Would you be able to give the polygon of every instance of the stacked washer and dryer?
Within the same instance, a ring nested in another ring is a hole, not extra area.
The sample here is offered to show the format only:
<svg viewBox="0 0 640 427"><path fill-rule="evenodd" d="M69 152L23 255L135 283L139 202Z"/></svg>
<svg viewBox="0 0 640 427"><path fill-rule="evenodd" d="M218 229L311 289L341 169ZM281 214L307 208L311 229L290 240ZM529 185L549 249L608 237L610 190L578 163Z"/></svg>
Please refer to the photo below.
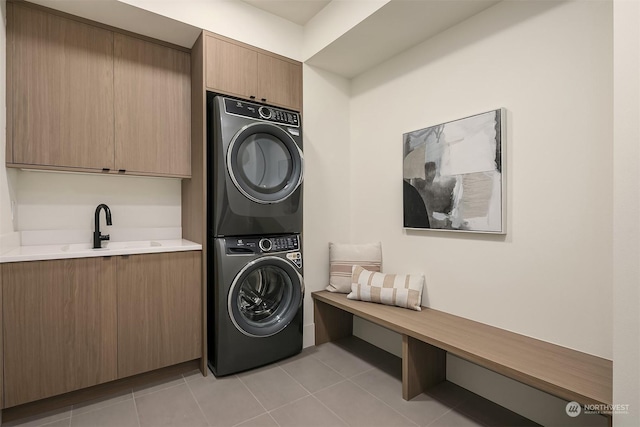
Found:
<svg viewBox="0 0 640 427"><path fill-rule="evenodd" d="M208 93L207 100L207 138L208 148L207 173L208 275L208 362L215 376L222 376L261 366L298 353L302 348L303 309L304 287L302 275L302 185L304 170L300 116L297 112Z"/></svg>

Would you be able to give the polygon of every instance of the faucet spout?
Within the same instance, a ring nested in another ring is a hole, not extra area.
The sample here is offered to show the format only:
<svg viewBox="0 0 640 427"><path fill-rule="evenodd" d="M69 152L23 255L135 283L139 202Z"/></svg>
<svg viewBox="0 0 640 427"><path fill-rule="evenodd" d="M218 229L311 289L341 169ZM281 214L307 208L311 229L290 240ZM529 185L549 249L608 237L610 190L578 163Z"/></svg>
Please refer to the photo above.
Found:
<svg viewBox="0 0 640 427"><path fill-rule="evenodd" d="M107 225L110 226L112 225L112 220L110 208L105 204L101 204L97 206L95 211L94 218L93 249L97 249L101 248L101 242L110 239L110 235L102 235L100 231L100 223L99 218L101 209L105 211L106 221Z"/></svg>

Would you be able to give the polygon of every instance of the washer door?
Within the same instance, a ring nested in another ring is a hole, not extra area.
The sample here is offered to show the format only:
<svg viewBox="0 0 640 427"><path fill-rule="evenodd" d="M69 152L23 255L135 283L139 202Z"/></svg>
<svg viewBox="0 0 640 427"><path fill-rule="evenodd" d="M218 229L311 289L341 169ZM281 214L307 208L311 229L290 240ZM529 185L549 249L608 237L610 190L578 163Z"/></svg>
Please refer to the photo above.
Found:
<svg viewBox="0 0 640 427"><path fill-rule="evenodd" d="M281 202L289 197L302 184L304 167L302 152L292 137L280 127L269 123L253 123L243 127L231 140L227 153L227 169L232 181L238 190L246 197L255 202L265 204Z"/></svg>
<svg viewBox="0 0 640 427"><path fill-rule="evenodd" d="M266 337L278 333L288 325L296 315L302 303L304 291L302 277L289 262L277 257L268 256L260 258L247 264L234 279L229 292L228 301L228 310L231 320L239 331L246 335L253 337Z"/></svg>

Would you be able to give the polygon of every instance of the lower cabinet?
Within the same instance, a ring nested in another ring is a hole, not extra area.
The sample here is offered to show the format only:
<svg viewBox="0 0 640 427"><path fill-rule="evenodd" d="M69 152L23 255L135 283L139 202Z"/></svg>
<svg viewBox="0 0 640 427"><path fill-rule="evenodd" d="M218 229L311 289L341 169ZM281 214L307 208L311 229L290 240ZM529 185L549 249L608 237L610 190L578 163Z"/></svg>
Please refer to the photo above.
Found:
<svg viewBox="0 0 640 427"><path fill-rule="evenodd" d="M134 255L117 259L118 306L118 377L124 377L202 357L201 310L201 252L176 252L147 255Z"/></svg>
<svg viewBox="0 0 640 427"><path fill-rule="evenodd" d="M6 408L202 357L201 314L201 253L197 251L8 263L0 265L2 293L2 306L4 374L3 388L4 400L2 407Z"/></svg>
<svg viewBox="0 0 640 427"><path fill-rule="evenodd" d="M2 264L4 343L4 406L8 407L71 391L109 381L117 378L117 328L116 303L115 258L90 258L12 263Z"/></svg>

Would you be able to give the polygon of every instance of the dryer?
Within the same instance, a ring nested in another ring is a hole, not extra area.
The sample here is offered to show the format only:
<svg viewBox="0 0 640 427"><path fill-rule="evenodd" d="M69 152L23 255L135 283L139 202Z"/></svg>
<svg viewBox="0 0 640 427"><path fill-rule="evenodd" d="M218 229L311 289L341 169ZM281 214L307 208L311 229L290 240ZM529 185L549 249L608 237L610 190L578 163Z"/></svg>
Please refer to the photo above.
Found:
<svg viewBox="0 0 640 427"><path fill-rule="evenodd" d="M213 273L208 276L208 360L210 368L216 376L223 376L258 367L297 354L302 350L303 310L304 288L302 273L302 258L300 234L248 237L226 237L212 239L213 251L209 251L210 260L213 264Z"/></svg>
<svg viewBox="0 0 640 427"><path fill-rule="evenodd" d="M211 235L218 237L248 235L298 233L302 231L302 186L304 174L304 161L302 147L302 133L299 113L283 109L208 93L208 175L208 227Z"/></svg>

